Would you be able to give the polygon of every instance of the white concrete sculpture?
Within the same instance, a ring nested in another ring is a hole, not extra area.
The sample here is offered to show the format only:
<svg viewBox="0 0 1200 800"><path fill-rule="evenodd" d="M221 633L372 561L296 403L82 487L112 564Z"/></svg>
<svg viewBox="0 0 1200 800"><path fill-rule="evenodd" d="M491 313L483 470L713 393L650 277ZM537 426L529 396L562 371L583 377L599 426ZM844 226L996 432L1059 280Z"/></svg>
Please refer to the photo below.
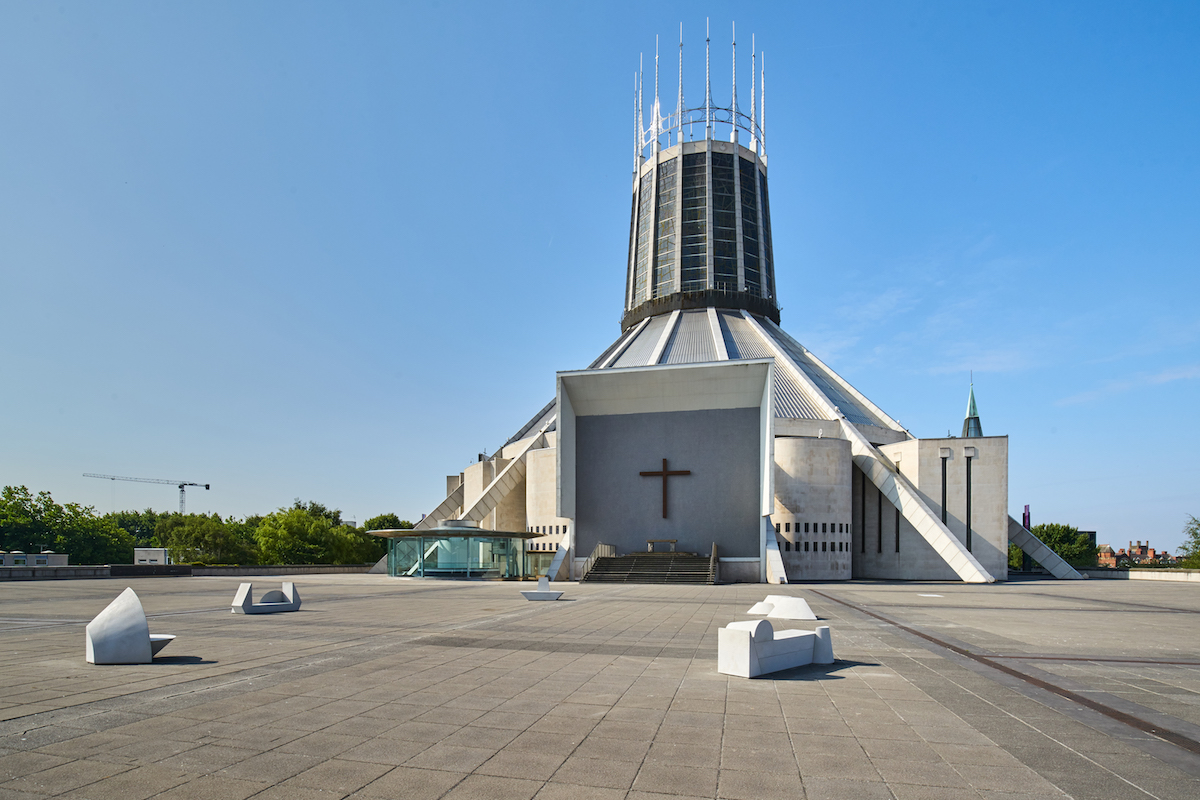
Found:
<svg viewBox="0 0 1200 800"><path fill-rule="evenodd" d="M755 604L746 613L752 615L764 615L771 618L794 620L814 620L818 619L804 599L796 597L773 595L768 595L764 601Z"/></svg>
<svg viewBox="0 0 1200 800"><path fill-rule="evenodd" d="M543 576L538 579L538 590L524 590L520 592L528 601L548 601L557 600L564 592L549 590L549 577Z"/></svg>
<svg viewBox="0 0 1200 800"><path fill-rule="evenodd" d="M775 632L767 619L732 623L718 631L718 672L748 678L810 664L830 664L834 662L829 626L820 626L814 631L791 630Z"/></svg>
<svg viewBox="0 0 1200 800"><path fill-rule="evenodd" d="M176 636L164 634L153 635L149 633L147 620L138 597L132 588L127 588L85 627L86 646L85 657L89 664L142 664L151 663L153 656L173 640Z"/></svg>
<svg viewBox="0 0 1200 800"><path fill-rule="evenodd" d="M301 600L296 590L293 582L283 582L281 590L272 590L264 594L259 603L255 604L252 597L252 583L241 583L232 604L232 613L251 614L260 614L281 612L298 611L301 606Z"/></svg>

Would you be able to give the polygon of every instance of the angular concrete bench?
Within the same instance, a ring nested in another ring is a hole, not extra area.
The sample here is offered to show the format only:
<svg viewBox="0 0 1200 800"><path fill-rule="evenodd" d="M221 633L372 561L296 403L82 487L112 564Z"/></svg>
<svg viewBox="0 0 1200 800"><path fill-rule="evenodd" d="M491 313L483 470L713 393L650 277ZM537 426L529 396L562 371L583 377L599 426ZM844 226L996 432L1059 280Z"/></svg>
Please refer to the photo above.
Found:
<svg viewBox="0 0 1200 800"><path fill-rule="evenodd" d="M88 663L102 665L129 664L147 664L152 662L153 657L176 637L168 634L150 634L146 617L139 598L131 587L125 590L85 627L85 656Z"/></svg>
<svg viewBox="0 0 1200 800"><path fill-rule="evenodd" d="M545 576L538 578L538 586L537 590L522 590L521 593L528 601L551 601L556 600L564 593L561 591L552 591L549 587L549 578Z"/></svg>
<svg viewBox="0 0 1200 800"><path fill-rule="evenodd" d="M814 631L790 630L776 632L767 619L732 623L718 631L718 673L749 678L810 664L830 664L834 662L829 626L820 626Z"/></svg>
<svg viewBox="0 0 1200 800"><path fill-rule="evenodd" d="M764 601L755 604L746 613L752 615L764 615L770 618L793 620L814 620L818 619L804 599L796 597L773 595L768 595Z"/></svg>
<svg viewBox="0 0 1200 800"><path fill-rule="evenodd" d="M260 614L297 611L301 608L301 600L296 590L293 582L282 582L282 591L274 590L266 592L257 604L253 603L252 593L253 583L241 583L233 601L231 612L237 614Z"/></svg>

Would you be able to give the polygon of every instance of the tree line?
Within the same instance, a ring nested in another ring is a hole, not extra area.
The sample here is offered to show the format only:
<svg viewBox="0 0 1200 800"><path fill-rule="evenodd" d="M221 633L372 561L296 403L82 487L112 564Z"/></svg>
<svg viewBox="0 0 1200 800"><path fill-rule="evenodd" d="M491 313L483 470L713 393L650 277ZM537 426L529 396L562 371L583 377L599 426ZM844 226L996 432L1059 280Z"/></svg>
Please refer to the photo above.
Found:
<svg viewBox="0 0 1200 800"><path fill-rule="evenodd" d="M359 564L376 562L386 551L386 540L365 534L367 530L414 527L391 512L370 518L361 528L342 519L340 511L316 502L295 500L293 504L265 515L223 518L220 514L190 514L134 510L97 514L94 508L73 503L59 504L45 491L34 495L27 487L5 486L0 494L0 549L33 553L49 550L69 555L72 564L133 564L134 547L166 547L174 563L246 565L303 564Z"/></svg>

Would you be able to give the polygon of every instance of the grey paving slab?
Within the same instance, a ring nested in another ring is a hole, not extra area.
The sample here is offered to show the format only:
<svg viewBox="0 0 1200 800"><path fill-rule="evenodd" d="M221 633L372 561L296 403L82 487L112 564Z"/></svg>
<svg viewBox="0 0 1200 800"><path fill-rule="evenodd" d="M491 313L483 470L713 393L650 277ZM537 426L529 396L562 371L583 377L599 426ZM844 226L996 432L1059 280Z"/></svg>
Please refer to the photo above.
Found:
<svg viewBox="0 0 1200 800"><path fill-rule="evenodd" d="M771 587L804 597L833 628L838 664L748 681L715 673L716 631L766 594L767 587L570 586L571 603L526 604L511 584L393 580L379 576L307 576L302 613L248 618L227 613L237 579L207 578L33 582L5 587L6 611L36 624L0 627L0 675L8 695L0 707L0 797L314 798L474 797L600 800L668 798L903 798L1200 797L1200 755L1045 689L1046 684L1093 697L1189 736L1200 721L1200 587L1044 582L987 586L856 583ZM127 584L139 591L152 631L176 633L173 654L150 665L95 667L82 662L82 627Z"/></svg>

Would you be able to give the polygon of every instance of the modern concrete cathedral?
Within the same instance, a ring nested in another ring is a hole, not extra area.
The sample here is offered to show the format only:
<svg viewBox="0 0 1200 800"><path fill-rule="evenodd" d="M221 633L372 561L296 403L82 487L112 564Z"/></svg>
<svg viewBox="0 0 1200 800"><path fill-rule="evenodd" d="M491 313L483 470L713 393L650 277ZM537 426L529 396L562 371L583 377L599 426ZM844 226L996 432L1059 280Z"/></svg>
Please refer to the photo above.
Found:
<svg viewBox="0 0 1200 800"><path fill-rule="evenodd" d="M558 372L557 396L494 453L447 479L448 497L416 527L437 530L444 520L461 519L498 532L523 532L527 548L554 577L579 577L597 552L642 553L656 541L684 551L718 555L720 580L776 581L866 578L949 579L983 583L1006 578L1009 537L1059 577L1079 577L1008 515L1008 437L982 436L972 390L970 406L974 427L961 438L918 439L781 329L775 286L765 129L765 69L752 52L749 114L738 104L736 44L730 107L714 105L706 44L706 90L702 105L686 108L681 83L671 112L663 112L656 54L653 105L645 112L641 76L635 76L635 137L627 275L621 336L585 370ZM401 555L395 538L389 564L392 574L413 574L423 544L413 544Z"/></svg>

